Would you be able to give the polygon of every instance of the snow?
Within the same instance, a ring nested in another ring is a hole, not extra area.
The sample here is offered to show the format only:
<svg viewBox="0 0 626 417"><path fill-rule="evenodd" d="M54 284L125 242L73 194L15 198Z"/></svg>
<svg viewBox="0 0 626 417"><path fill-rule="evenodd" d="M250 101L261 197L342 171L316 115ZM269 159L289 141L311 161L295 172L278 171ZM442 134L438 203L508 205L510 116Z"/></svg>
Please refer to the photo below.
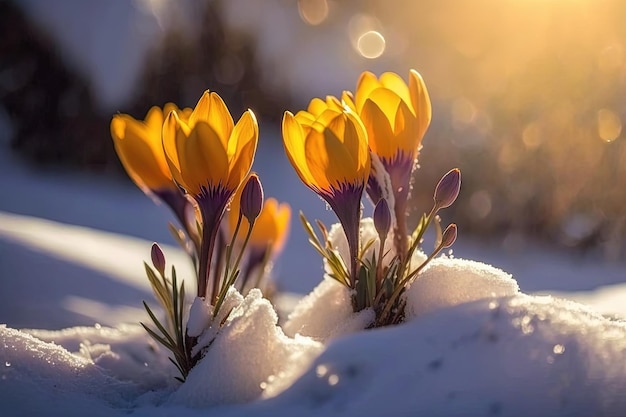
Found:
<svg viewBox="0 0 626 417"><path fill-rule="evenodd" d="M410 285L406 292L407 308L407 314L416 317L430 312L437 309L487 298L503 297L515 295L520 291L518 285L511 275L489 265L475 261L450 258L443 256L432 260Z"/></svg>
<svg viewBox="0 0 626 417"><path fill-rule="evenodd" d="M284 332L292 337L298 335L306 336L319 341L325 342L339 336L353 333L366 328L373 321L374 317L372 310L364 310L355 315L352 311L350 291L346 287L331 278L325 278L311 293L302 298L283 326Z"/></svg>
<svg viewBox="0 0 626 417"><path fill-rule="evenodd" d="M201 408L215 405L250 402L261 395L265 385L285 373L287 365L292 367L290 375L306 366L322 348L321 344L306 338L287 338L277 324L278 318L270 302L263 298L259 290L253 289L244 298L234 290L230 291L231 300L222 306L227 310L233 309L219 333L211 332L207 340L200 336L200 344L207 347L206 354L190 373L186 382L179 387L170 398L169 403ZM294 366L294 360L298 365Z"/></svg>
<svg viewBox="0 0 626 417"><path fill-rule="evenodd" d="M623 392L626 387L626 323L609 319L580 304L555 298L523 295L490 298L438 308L395 327L360 332L335 339L325 346L303 338L289 339L280 332L272 307L253 291L227 328L219 334L209 352L182 385L175 385L156 351L147 336L131 326L120 329L68 329L58 332L33 332L44 340L57 339L59 346L13 329L0 327L1 345L0 402L13 415L81 415L88 406L91 414L106 416L123 415L132 410L133 415L233 415L365 416L426 414L436 416L479 415L587 416L592 415L625 415L626 403ZM257 381L269 381L263 398L244 405L225 404L255 400L265 386ZM148 375L128 370L138 362L146 364ZM60 345L78 346L79 350L73 354ZM273 366L291 367L287 375Z"/></svg>
<svg viewBox="0 0 626 417"><path fill-rule="evenodd" d="M626 344L624 323L609 320L577 304L557 299L519 295L511 297L475 301L437 310L399 326L360 333L333 341L299 380L276 401L287 408L297 404L310 411L297 415L353 415L357 416L406 415L454 416L461 415L515 415L554 416L625 415L626 401L622 394L626 381L626 366L624 359Z"/></svg>

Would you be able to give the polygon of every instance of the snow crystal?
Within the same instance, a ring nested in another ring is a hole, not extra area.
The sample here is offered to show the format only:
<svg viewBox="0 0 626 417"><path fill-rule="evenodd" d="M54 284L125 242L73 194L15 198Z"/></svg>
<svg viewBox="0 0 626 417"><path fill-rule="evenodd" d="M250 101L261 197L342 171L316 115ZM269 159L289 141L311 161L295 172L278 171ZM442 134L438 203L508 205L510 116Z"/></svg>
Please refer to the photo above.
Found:
<svg viewBox="0 0 626 417"><path fill-rule="evenodd" d="M519 290L518 284L511 275L489 265L474 261L459 259L453 259L442 256L431 261L428 265L409 286L406 291L406 311L407 317L416 317L438 309L485 298L491 298L515 295Z"/></svg>
<svg viewBox="0 0 626 417"><path fill-rule="evenodd" d="M300 301L283 326L285 334L293 337L297 334L310 337L321 342L325 342L333 338L365 329L374 319L374 311L367 309L355 314L352 309L351 294L349 289L342 284L330 278L325 278L314 290Z"/></svg>
<svg viewBox="0 0 626 417"><path fill-rule="evenodd" d="M288 371L293 379L297 377L322 348L322 344L306 338L288 338L277 325L277 316L270 302L263 298L259 289L253 289L230 313L223 326L214 337L204 356L190 372L186 381L170 398L170 404L178 404L193 407L205 407L218 404L241 403L251 401L259 397L268 381ZM299 364L295 368L287 369L291 361Z"/></svg>

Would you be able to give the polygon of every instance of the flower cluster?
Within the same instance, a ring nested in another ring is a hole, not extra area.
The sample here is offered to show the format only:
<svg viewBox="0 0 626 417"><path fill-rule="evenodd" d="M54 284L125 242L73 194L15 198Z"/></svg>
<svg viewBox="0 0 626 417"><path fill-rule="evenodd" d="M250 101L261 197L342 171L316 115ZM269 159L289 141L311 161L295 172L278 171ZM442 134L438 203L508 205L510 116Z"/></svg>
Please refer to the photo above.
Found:
<svg viewBox="0 0 626 417"><path fill-rule="evenodd" d="M377 316L373 327L402 322L404 309L403 293L406 287L435 255L455 242L457 229L452 223L441 233L438 212L452 204L458 195L461 181L459 169L452 169L442 178L435 190L433 207L429 214L425 214L410 235L407 224L407 208L413 171L416 167L422 139L431 121L431 104L423 78L413 69L409 74L408 84L395 73L384 73L378 78L370 72L363 73L358 81L355 94L344 92L340 99L330 96L324 100L316 98L311 101L306 111L300 111L295 116L286 111L283 120L283 142L288 157L303 182L327 202L336 214L343 229L347 243L347 251L343 251L335 236L328 233L324 225L318 222L322 238L318 237L313 228L302 214L301 219L313 245L327 264L328 275L352 290L352 304L355 312L371 307ZM434 222L440 233L434 251L415 265L415 254L429 225ZM368 233L362 217L361 201L364 190L375 205L373 216L375 236L363 240ZM387 244L390 235L392 244Z"/></svg>
<svg viewBox="0 0 626 417"><path fill-rule="evenodd" d="M267 279L271 259L281 248L288 231L290 207L270 198L264 202L263 190L258 176L250 172L258 142L258 124L253 112L248 109L235 124L227 107L218 94L206 91L193 109L180 109L169 103L162 109L153 106L143 122L124 114L115 115L111 122L111 132L117 153L131 179L147 194L169 206L175 215L182 229L169 225L176 239L191 257L196 271L196 297L210 305L212 318L217 317L229 288L234 285L243 292L245 287L272 287ZM152 268L146 264L146 272L156 297L166 312L166 325L162 324L145 302L145 307L157 330L144 326L155 339L172 351L183 381L196 362L200 359L198 354L192 354L198 338L189 335L188 324L184 323L186 312L184 285L178 283L174 266L169 277L166 273L165 257L156 243L152 249ZM220 327L219 321L208 325ZM233 207L227 215L228 207L231 202ZM222 221L227 216L230 221Z"/></svg>
<svg viewBox="0 0 626 417"><path fill-rule="evenodd" d="M145 307L156 329L144 325L147 332L172 352L183 381L210 345L222 326L232 307L226 293L233 287L242 293L259 287L267 297L274 291L267 277L274 257L283 247L288 230L291 213L289 206L265 198L259 177L251 171L259 136L258 124L253 112L247 109L236 123L218 93L206 91L193 109L180 109L172 104L151 108L143 122L119 113L111 120L111 132L118 155L130 177L145 193L170 206L181 228L169 224L174 236L191 257L196 273L196 297L189 311L183 283L178 281L174 267L167 274L165 256L157 244L152 247L152 267L145 263L146 272L156 297L166 312L166 323L162 323L145 302ZM431 105L423 79L416 71L410 71L408 84L395 73L386 73L378 77L366 71L359 79L355 93L344 92L341 97L313 98L306 110L284 114L282 125L283 144L288 158L302 181L328 203L337 216L340 226L333 226L329 232L321 222L317 222L321 239L302 213L301 219L312 244L322 257L328 275L351 290L353 310L373 309L376 319L372 327L398 323L404 318L404 291L429 261L456 239L457 228L453 223L442 231L438 213L456 200L460 187L460 171L455 168L443 176L435 190L433 207L409 234L407 209L413 171L416 167L422 139L430 123ZM438 233L434 251L427 257L420 248L425 231L434 222ZM374 204L373 219L362 218L362 199L365 192Z"/></svg>

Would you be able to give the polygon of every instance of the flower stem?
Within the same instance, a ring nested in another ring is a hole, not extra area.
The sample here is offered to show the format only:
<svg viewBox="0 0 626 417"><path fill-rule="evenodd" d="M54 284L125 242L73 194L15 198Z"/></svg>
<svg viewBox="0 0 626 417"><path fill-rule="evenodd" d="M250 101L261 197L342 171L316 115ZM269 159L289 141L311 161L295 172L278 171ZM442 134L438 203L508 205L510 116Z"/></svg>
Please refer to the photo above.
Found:
<svg viewBox="0 0 626 417"><path fill-rule="evenodd" d="M216 239L219 232L219 226L224 210L225 204L212 210L200 205L203 222L201 248L200 253L197 295L199 297L208 298L212 304L217 295L218 280L216 276L212 281L211 293L207 294L208 285L211 280L211 263Z"/></svg>
<svg viewBox="0 0 626 417"><path fill-rule="evenodd" d="M230 276L225 274L224 279L223 285L220 289L219 295L215 303L213 311L213 316L216 317L222 305L229 287L232 285L237 277L237 270L250 237L254 223L252 221L248 230L244 241L238 256L236 260L232 270L235 273L230 273ZM228 262L227 263L227 270L228 268Z"/></svg>

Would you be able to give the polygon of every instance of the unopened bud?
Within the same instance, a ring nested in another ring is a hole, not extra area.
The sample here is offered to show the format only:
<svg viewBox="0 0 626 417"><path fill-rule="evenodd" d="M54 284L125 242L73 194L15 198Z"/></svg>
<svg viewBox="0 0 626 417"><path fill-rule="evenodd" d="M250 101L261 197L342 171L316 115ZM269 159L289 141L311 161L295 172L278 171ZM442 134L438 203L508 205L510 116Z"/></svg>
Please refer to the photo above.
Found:
<svg viewBox="0 0 626 417"><path fill-rule="evenodd" d="M440 209L446 208L452 205L457 198L460 190L461 182L461 173L459 169L455 168L446 173L437 184L434 195L434 201L437 208Z"/></svg>
<svg viewBox="0 0 626 417"><path fill-rule="evenodd" d="M166 262L165 257L161 249L157 243L153 243L151 250L151 257L153 265L162 276L165 271Z"/></svg>
<svg viewBox="0 0 626 417"><path fill-rule="evenodd" d="M381 198L376 205L374 211L373 217L374 225L381 239L384 240L387 236L389 232L391 225L391 215L389 207L387 201L383 198Z"/></svg>
<svg viewBox="0 0 626 417"><path fill-rule="evenodd" d="M451 247L455 241L457 237L457 227L454 223L447 226L442 235L441 245L441 249Z"/></svg>
<svg viewBox="0 0 626 417"><path fill-rule="evenodd" d="M259 178L255 173L251 174L242 191L240 199L240 210L242 215L251 223L253 223L260 213L262 208L264 196L262 187Z"/></svg>

